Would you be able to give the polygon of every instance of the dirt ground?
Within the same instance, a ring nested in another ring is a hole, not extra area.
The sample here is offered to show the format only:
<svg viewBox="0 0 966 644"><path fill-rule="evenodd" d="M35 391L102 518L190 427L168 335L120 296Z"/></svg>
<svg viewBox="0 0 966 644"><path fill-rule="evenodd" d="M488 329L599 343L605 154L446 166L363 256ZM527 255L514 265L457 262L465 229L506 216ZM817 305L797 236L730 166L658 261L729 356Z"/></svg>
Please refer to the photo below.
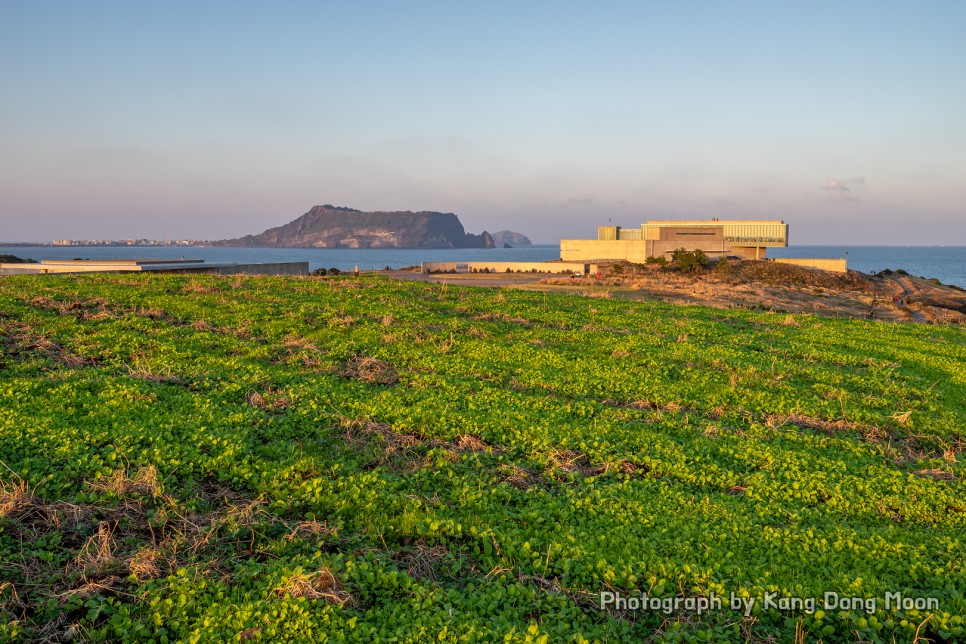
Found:
<svg viewBox="0 0 966 644"><path fill-rule="evenodd" d="M658 267L625 264L611 265L602 269L601 279L562 277L531 274L441 274L424 275L411 271L380 272L400 279L455 285L503 287L576 293L583 296L633 300L654 300L728 308L741 308L898 322L922 322L938 324L966 324L966 291L931 280L891 271L870 275L854 271L842 274L770 262L730 261L724 266L708 268L694 274L686 274Z"/></svg>

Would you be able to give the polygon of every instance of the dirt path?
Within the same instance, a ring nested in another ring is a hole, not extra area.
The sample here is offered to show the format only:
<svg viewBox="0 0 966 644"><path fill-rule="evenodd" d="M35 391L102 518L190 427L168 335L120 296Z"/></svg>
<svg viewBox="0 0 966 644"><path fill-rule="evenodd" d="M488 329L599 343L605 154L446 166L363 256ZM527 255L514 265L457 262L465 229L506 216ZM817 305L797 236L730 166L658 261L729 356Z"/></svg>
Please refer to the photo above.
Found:
<svg viewBox="0 0 966 644"><path fill-rule="evenodd" d="M916 297L921 290L921 289L913 290L910 284L910 280L908 278L900 277L895 279L895 282L899 284L902 288L904 293L903 297L903 301ZM928 320L924 314L921 311L906 305L906 307L915 322L927 322Z"/></svg>

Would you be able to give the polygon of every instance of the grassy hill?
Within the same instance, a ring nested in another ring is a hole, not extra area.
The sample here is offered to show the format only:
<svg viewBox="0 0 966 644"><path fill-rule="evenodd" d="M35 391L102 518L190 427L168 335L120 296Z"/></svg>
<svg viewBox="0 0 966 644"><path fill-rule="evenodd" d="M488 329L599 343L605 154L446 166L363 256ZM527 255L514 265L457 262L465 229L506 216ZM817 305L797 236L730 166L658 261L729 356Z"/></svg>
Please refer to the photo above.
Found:
<svg viewBox="0 0 966 644"><path fill-rule="evenodd" d="M554 294L393 282L386 279L96 275L0 278L0 639L317 640L567 641L824 639L828 641L966 637L964 433L966 429L966 332L962 329L587 298ZM702 613L600 606L601 591L673 601L717 595L724 607ZM764 604L768 597L819 598L814 610L784 610ZM936 602L928 609L886 607L886 592ZM864 600L847 611L822 605L827 592ZM730 595L757 599L748 616L729 608Z"/></svg>

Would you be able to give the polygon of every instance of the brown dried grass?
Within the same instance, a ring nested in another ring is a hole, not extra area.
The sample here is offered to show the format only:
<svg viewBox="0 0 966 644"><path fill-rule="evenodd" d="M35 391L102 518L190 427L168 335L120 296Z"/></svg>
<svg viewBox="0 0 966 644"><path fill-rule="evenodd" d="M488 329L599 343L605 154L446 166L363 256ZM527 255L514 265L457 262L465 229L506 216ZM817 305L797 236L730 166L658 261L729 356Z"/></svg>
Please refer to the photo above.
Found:
<svg viewBox="0 0 966 644"><path fill-rule="evenodd" d="M360 380L367 383L389 386L396 384L399 380L397 372L390 364L375 358L353 354L346 362L344 368L339 372L341 376Z"/></svg>
<svg viewBox="0 0 966 644"><path fill-rule="evenodd" d="M435 581L438 577L438 572L450 551L447 547L439 544L433 545L428 545L424 543L418 543L415 547L400 555L399 560L406 568L407 574L411 577Z"/></svg>
<svg viewBox="0 0 966 644"><path fill-rule="evenodd" d="M133 492L147 496L158 497L161 493L161 485L156 468L152 465L139 468L133 477L127 469L118 469L109 477L95 481L91 485L95 490L109 491L120 497Z"/></svg>
<svg viewBox="0 0 966 644"><path fill-rule="evenodd" d="M274 412L281 412L291 407L292 403L290 399L281 395L278 391L273 388L268 388L263 394L256 391L250 391L246 397L246 401L252 406Z"/></svg>
<svg viewBox="0 0 966 644"><path fill-rule="evenodd" d="M112 567L117 561L113 554L116 545L113 535L113 529L109 522L101 521L98 526L97 533L91 536L87 541L76 558L77 563L85 573L96 572Z"/></svg>
<svg viewBox="0 0 966 644"><path fill-rule="evenodd" d="M475 436L468 434L462 434L457 437L456 444L457 448L464 451L471 451L475 452L486 451L492 448L487 443Z"/></svg>
<svg viewBox="0 0 966 644"><path fill-rule="evenodd" d="M327 569L324 568L316 572L307 574L301 573L292 576L283 584L273 590L274 594L283 597L299 598L303 597L312 600L323 600L334 604L343 605L351 599L349 594L341 590L341 584L333 574Z"/></svg>
<svg viewBox="0 0 966 644"><path fill-rule="evenodd" d="M26 481L20 480L10 483L0 480L0 518L21 512L33 503L33 496Z"/></svg>
<svg viewBox="0 0 966 644"><path fill-rule="evenodd" d="M170 384L182 384L183 380L180 377L173 375L170 366L154 368L147 364L139 360L135 360L133 365L127 365L129 377L154 382Z"/></svg>
<svg viewBox="0 0 966 644"><path fill-rule="evenodd" d="M161 556L157 548L146 546L139 550L128 560L127 565L129 571L134 576L138 583L142 583L146 580L160 577L162 573L159 563Z"/></svg>
<svg viewBox="0 0 966 644"><path fill-rule="evenodd" d="M304 521L298 523L292 528L290 533L283 538L289 541L293 541L303 535L308 535L318 537L323 537L331 535L334 531L325 523L314 520Z"/></svg>
<svg viewBox="0 0 966 644"><path fill-rule="evenodd" d="M945 481L949 482L958 480L958 477L954 474L940 469L934 468L932 469L922 469L914 472L915 476L922 478L930 478L939 481Z"/></svg>

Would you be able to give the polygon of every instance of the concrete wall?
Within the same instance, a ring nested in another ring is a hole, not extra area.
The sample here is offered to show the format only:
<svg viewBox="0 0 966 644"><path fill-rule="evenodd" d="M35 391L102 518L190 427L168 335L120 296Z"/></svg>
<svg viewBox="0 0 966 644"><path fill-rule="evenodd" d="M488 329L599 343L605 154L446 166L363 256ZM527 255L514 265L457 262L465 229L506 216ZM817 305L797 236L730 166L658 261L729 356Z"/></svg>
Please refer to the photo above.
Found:
<svg viewBox="0 0 966 644"><path fill-rule="evenodd" d="M67 261L30 264L0 264L0 275L27 274L45 274L110 273L154 272L177 273L241 274L262 275L308 275L308 262L269 263L255 264L205 264L201 262L145 262L141 263L116 261L103 263L96 261L71 262Z"/></svg>
<svg viewBox="0 0 966 644"><path fill-rule="evenodd" d="M626 260L637 263L643 263L647 257L646 245L652 242L626 240L561 240L560 244L561 258L564 262L573 261L604 260Z"/></svg>
<svg viewBox="0 0 966 644"><path fill-rule="evenodd" d="M774 258L769 261L780 263L819 269L834 272L843 273L847 272L847 259L793 258Z"/></svg>
<svg viewBox="0 0 966 644"><path fill-rule="evenodd" d="M424 274L454 270L460 273L470 273L474 268L478 272L483 269L487 269L491 272L506 273L508 268L512 272L532 272L535 268L538 273L565 273L566 271L586 273L596 270L596 266L585 263L549 262L492 262L481 261L477 262L422 262L420 271Z"/></svg>
<svg viewBox="0 0 966 644"><path fill-rule="evenodd" d="M256 275L298 275L303 276L309 274L309 262L288 262L284 263L239 264L232 266L225 266L217 267L216 272L223 275L241 274Z"/></svg>

